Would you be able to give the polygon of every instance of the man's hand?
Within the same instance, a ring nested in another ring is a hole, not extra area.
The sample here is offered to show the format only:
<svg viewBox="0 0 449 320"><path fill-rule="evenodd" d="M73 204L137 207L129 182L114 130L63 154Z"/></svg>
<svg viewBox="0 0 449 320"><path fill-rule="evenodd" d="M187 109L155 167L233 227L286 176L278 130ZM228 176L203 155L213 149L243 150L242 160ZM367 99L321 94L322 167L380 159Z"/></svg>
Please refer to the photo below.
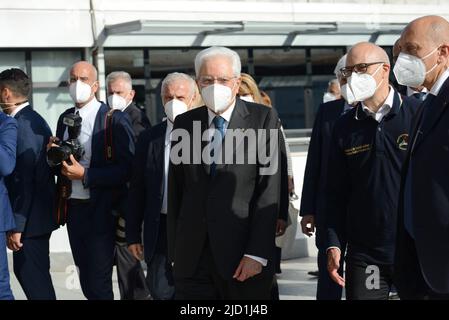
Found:
<svg viewBox="0 0 449 320"><path fill-rule="evenodd" d="M340 266L341 252L338 248L331 248L327 250L328 263L327 268L330 276L332 280L342 287L346 286L345 285L345 279L338 274L338 270Z"/></svg>
<svg viewBox="0 0 449 320"><path fill-rule="evenodd" d="M311 236L312 236L315 231L315 228L314 215L305 215L304 217L303 215L301 222L302 233L310 237Z"/></svg>
<svg viewBox="0 0 449 320"><path fill-rule="evenodd" d="M262 264L257 261L246 256L244 256L241 260L239 265L237 268L233 277L235 279L242 282L262 272Z"/></svg>
<svg viewBox="0 0 449 320"><path fill-rule="evenodd" d="M59 141L60 140L56 137L52 136L49 139L49 141L47 145L47 151L52 147L59 146L55 143Z"/></svg>
<svg viewBox="0 0 449 320"><path fill-rule="evenodd" d="M22 248L23 244L21 242L21 234L23 233L17 232L9 232L8 235L8 248L13 251L18 251Z"/></svg>
<svg viewBox="0 0 449 320"><path fill-rule="evenodd" d="M285 233L287 226L287 222L282 219L277 219L276 233L276 237L281 236Z"/></svg>
<svg viewBox="0 0 449 320"><path fill-rule="evenodd" d="M128 246L128 249L134 257L138 260L143 260L143 248L142 244L132 244Z"/></svg>
<svg viewBox="0 0 449 320"><path fill-rule="evenodd" d="M70 160L72 163L72 165L70 165L65 161L62 162L63 167L62 168L61 173L71 180L82 180L84 176L85 170L85 168L79 164L71 154L70 156Z"/></svg>

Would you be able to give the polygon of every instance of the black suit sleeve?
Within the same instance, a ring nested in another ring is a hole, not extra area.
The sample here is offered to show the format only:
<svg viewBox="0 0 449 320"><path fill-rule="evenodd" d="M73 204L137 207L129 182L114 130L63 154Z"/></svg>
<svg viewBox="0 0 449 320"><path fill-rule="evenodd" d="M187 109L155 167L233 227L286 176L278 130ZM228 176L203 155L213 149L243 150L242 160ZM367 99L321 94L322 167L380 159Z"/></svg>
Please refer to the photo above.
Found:
<svg viewBox="0 0 449 320"><path fill-rule="evenodd" d="M151 127L150 121L149 120L144 112L136 107L135 112L134 110L132 117L134 118L132 119L133 125L133 130L136 137L137 138L138 138L140 134Z"/></svg>
<svg viewBox="0 0 449 320"><path fill-rule="evenodd" d="M284 147L281 150L281 178L280 205L279 216L278 218L283 220L287 222L288 220L289 195L288 190L288 165L286 149L286 142L284 134L281 134L281 140L280 145Z"/></svg>
<svg viewBox="0 0 449 320"><path fill-rule="evenodd" d="M139 137L136 144L136 150L132 168L132 174L129 191L129 208L126 223L126 237L128 245L138 243L142 243L141 235L144 216L145 204L145 196L146 192L145 187L145 176L143 173L147 159L149 143L149 132L145 130Z"/></svg>
<svg viewBox="0 0 449 320"><path fill-rule="evenodd" d="M167 208L167 230L168 252L168 260L170 263L174 261L175 251L175 238L178 218L183 196L182 193L184 186L184 172L182 163L178 164L173 164L171 157L170 158L168 177L168 184L167 191L168 189ZM175 129L182 128L180 121L178 116L174 122L173 133ZM172 140L171 147L172 148L180 141ZM171 138L176 140L176 137Z"/></svg>
<svg viewBox="0 0 449 320"><path fill-rule="evenodd" d="M280 129L280 122L275 111L271 108L265 120L263 129L273 129L277 134L276 141L272 141L270 136L267 132L267 137L266 144L267 148L273 156L269 164L265 165L259 162L258 166L259 174L257 178L253 209L250 218L250 231L245 254L251 255L269 260L271 259L274 246L274 238L276 223L279 211L282 163L281 165L281 155L286 146L282 142L282 133ZM270 150L270 144L275 145L275 150ZM271 168L262 174L262 171L268 169L269 166Z"/></svg>
<svg viewBox="0 0 449 320"><path fill-rule="evenodd" d="M348 199L348 195L350 191L349 184L350 182L349 171L344 151L340 145L337 137L338 125L336 125L332 135L328 166L328 178L326 184L326 198L324 223L327 229L327 236L328 240L327 247L335 246L341 248L341 243L346 243L346 215Z"/></svg>
<svg viewBox="0 0 449 320"><path fill-rule="evenodd" d="M320 177L320 173L322 153L322 115L324 106L321 104L316 116L309 144L307 159L304 176L303 186L301 199L300 212L300 216L311 215L316 215L316 196L319 194L318 185Z"/></svg>

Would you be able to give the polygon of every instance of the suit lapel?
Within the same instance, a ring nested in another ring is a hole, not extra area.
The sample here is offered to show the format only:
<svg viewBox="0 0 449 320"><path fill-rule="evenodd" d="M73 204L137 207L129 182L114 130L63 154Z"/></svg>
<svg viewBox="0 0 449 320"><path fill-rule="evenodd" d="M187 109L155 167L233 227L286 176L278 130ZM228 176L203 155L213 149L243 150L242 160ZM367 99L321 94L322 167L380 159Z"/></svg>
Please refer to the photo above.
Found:
<svg viewBox="0 0 449 320"><path fill-rule="evenodd" d="M152 144L152 148L153 160L157 168L159 168L163 173L164 167L164 162L165 140L165 135L167 126L167 122L164 122L164 124L160 126L160 130L157 134L157 138L153 140Z"/></svg>
<svg viewBox="0 0 449 320"><path fill-rule="evenodd" d="M104 122L106 118L106 114L109 110L109 106L102 104L99 109L96 116L93 130L92 143L91 141L92 146L91 148L92 152L92 156L91 163L99 163L96 161L102 161L99 159L106 159L105 150L105 124Z"/></svg>
<svg viewBox="0 0 449 320"><path fill-rule="evenodd" d="M428 135L438 122L445 110L449 102L449 77L444 83L440 90L439 94L431 100L427 100L422 104L421 109L422 109L420 118L425 117L417 124L421 123L420 128L417 128L415 135L415 142L411 152L413 152Z"/></svg>

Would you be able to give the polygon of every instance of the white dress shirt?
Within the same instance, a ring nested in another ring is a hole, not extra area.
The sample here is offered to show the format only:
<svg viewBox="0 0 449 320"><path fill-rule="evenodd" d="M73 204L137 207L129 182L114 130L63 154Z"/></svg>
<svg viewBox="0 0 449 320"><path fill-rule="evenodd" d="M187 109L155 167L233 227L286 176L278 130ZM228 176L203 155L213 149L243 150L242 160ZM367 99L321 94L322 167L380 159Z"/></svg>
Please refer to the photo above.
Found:
<svg viewBox="0 0 449 320"><path fill-rule="evenodd" d="M444 71L444 72L438 79L432 87L430 91L430 93L434 95L435 96L437 96L440 90L444 83L449 77L449 68Z"/></svg>
<svg viewBox="0 0 449 320"><path fill-rule="evenodd" d="M87 104L81 108L75 107L75 113L79 111L79 115L82 119L81 130L78 140L83 147L85 152L83 156L79 162L84 168L89 168L92 154L92 138L95 121L98 112L102 104L94 98ZM90 192L89 188L85 188L81 180L72 180L72 192L70 196L71 199L90 199ZM64 134L64 140L68 139L68 132L67 127Z"/></svg>
<svg viewBox="0 0 449 320"><path fill-rule="evenodd" d="M166 214L167 214L167 203L168 181L168 173L170 160L171 140L171 133L173 129L173 123L167 119L166 118L167 124L165 136L164 159L164 165L163 188L163 198L161 210L161 213Z"/></svg>
<svg viewBox="0 0 449 320"><path fill-rule="evenodd" d="M17 107L9 116L11 117L15 117L15 115L21 111L23 109L28 106L29 106L29 102L27 101L22 104L21 104L18 106Z"/></svg>
<svg viewBox="0 0 449 320"><path fill-rule="evenodd" d="M233 112L235 108L235 100L232 105L224 112L220 115L221 117L225 119L224 126L224 134L226 134L227 129ZM243 256L245 256L254 260L260 263L265 267L266 266L268 261L266 259L259 257L246 254ZM213 122L213 120L217 115L209 109L208 110L208 114L209 128L215 128L215 126ZM209 137L209 141L210 141L213 135L213 131L211 130Z"/></svg>
<svg viewBox="0 0 449 320"><path fill-rule="evenodd" d="M369 116L370 116L378 122L380 123L385 116L391 111L393 105L395 92L393 88L390 86L389 94L388 95L383 105L379 108L377 112L374 112L362 102L362 107L364 112Z"/></svg>

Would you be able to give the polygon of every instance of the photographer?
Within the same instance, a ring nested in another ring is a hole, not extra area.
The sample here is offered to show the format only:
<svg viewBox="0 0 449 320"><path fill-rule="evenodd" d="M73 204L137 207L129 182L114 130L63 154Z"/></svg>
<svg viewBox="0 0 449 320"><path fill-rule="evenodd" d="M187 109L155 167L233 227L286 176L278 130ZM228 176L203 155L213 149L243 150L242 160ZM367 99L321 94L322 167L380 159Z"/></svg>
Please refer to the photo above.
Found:
<svg viewBox="0 0 449 320"><path fill-rule="evenodd" d="M94 98L99 86L95 67L87 62L81 61L74 64L70 72L69 86L70 95L76 106L67 110L59 118L57 128L57 138L51 138L48 147L59 148L56 144L72 138L80 117L82 122L77 139L82 151L76 144L72 144L75 155L71 154L68 159L61 161L58 179L58 204L57 215L63 224L66 216L69 239L74 260L79 270L80 281L82 290L87 299L113 299L112 282L112 274L115 237L115 220L112 212L114 199L119 198L120 192L129 178L134 149L133 133L129 117L124 113L119 112L109 113L110 107ZM49 152L49 155L66 154L65 152ZM53 158L49 161L55 164L59 161ZM70 148L70 140L65 144Z"/></svg>

